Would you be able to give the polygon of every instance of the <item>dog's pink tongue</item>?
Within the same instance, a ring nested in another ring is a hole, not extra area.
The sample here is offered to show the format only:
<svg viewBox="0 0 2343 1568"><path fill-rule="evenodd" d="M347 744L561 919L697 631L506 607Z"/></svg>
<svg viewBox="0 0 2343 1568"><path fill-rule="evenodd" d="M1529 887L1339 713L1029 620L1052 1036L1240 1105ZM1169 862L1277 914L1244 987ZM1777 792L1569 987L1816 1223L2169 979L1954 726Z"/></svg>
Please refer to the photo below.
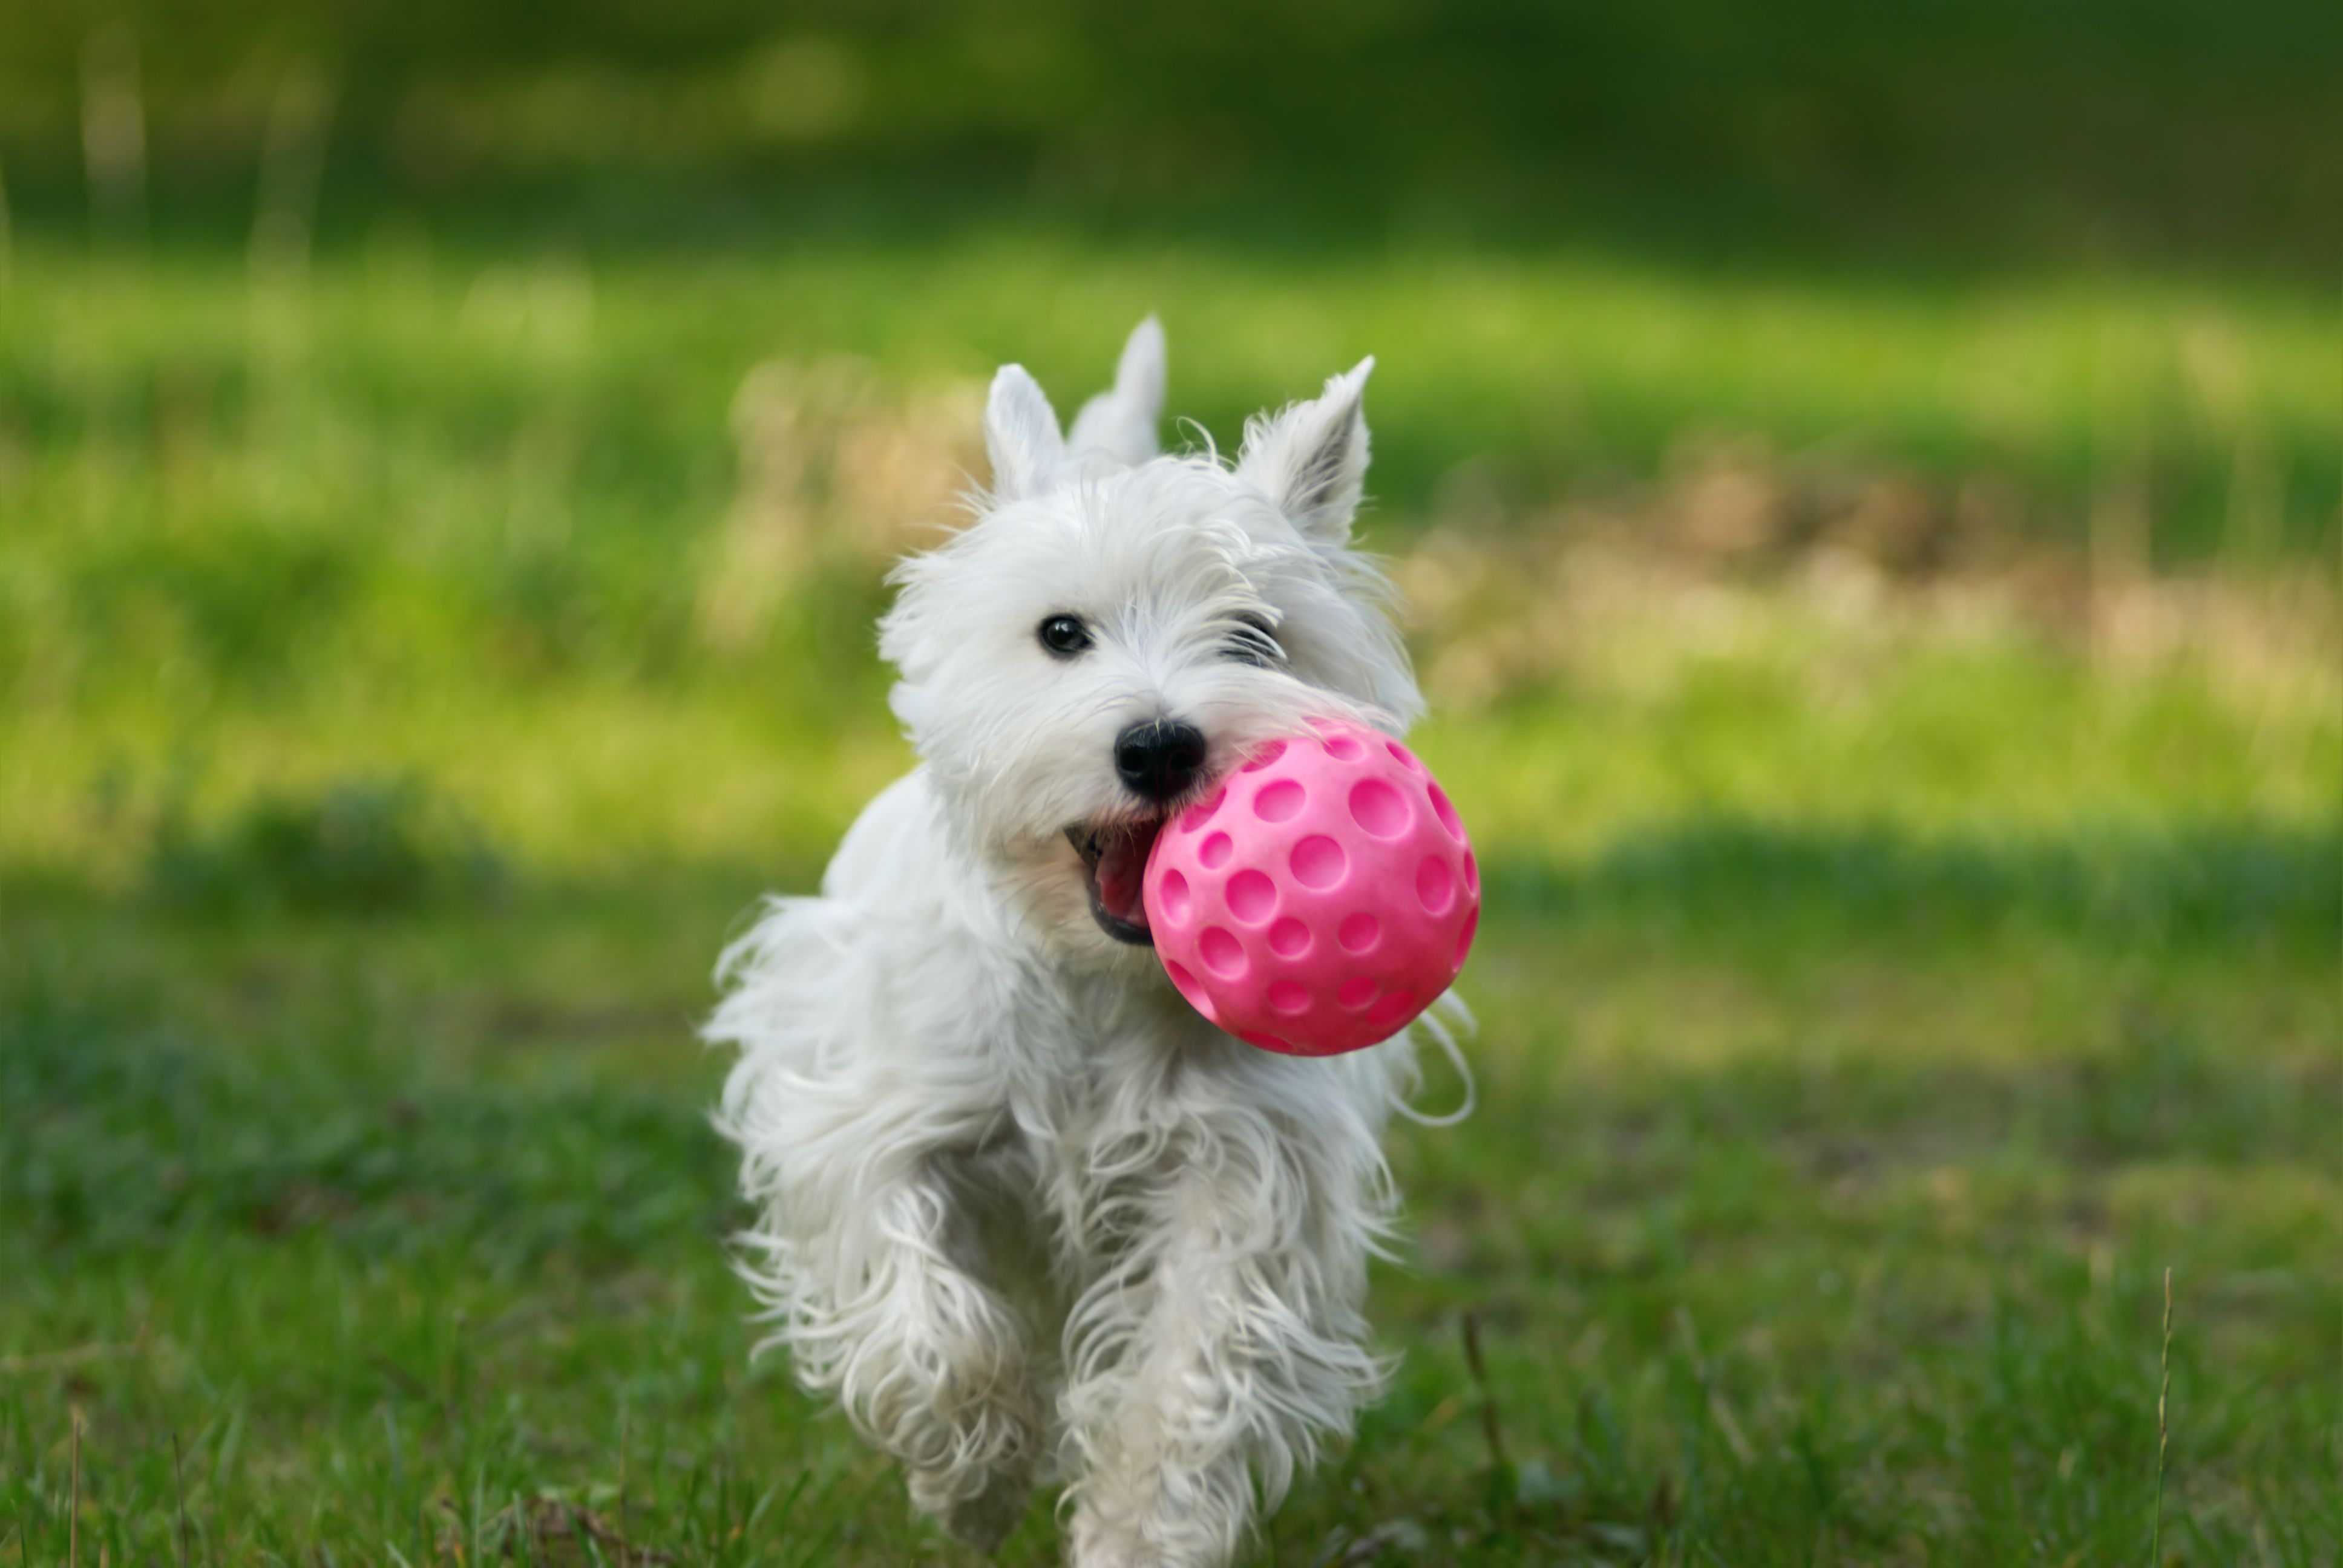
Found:
<svg viewBox="0 0 2343 1568"><path fill-rule="evenodd" d="M1110 916L1142 928L1148 925L1142 893L1144 873L1153 841L1153 835L1124 834L1114 836L1101 851L1095 876L1101 903Z"/></svg>

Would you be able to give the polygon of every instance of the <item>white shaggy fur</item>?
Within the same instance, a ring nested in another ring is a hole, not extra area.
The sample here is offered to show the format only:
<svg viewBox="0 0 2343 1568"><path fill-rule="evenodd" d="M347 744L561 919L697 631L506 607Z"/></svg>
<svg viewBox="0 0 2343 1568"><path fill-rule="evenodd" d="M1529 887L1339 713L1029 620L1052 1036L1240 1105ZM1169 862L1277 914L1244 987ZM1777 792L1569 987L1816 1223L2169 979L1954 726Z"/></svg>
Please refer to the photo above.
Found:
<svg viewBox="0 0 2343 1568"><path fill-rule="evenodd" d="M1066 437L1039 386L1014 365L994 380L985 423L995 482L971 527L902 568L880 648L902 675L891 701L922 760L852 826L814 898L777 898L719 968L729 990L705 1032L738 1048L720 1123L744 1151L743 1187L760 1211L747 1268L806 1387L836 1398L866 1438L902 1461L913 1501L960 1538L990 1549L1021 1520L1037 1480L1062 1477L1078 1568L1197 1568L1228 1562L1253 1520L1377 1391L1384 1365L1365 1347L1361 1300L1393 1203L1379 1136L1416 1081L1410 1038L1332 1060L1294 1060L1235 1041L1189 1009L1146 948L1112 940L1090 910L1087 872L1068 829L1126 822L1151 809L1120 781L1111 753L1125 726L1158 718L1192 722L1209 742L1202 791L1251 746L1318 714L1346 714L1398 733L1421 703L1374 571L1348 547L1367 457L1363 362L1313 399L1250 423L1241 457L1156 455L1164 346L1151 318L1132 334L1112 389L1087 404ZM1084 617L1096 640L1079 658L1052 658L1035 628L1061 612ZM1248 620L1273 632L1272 658L1236 658Z"/></svg>

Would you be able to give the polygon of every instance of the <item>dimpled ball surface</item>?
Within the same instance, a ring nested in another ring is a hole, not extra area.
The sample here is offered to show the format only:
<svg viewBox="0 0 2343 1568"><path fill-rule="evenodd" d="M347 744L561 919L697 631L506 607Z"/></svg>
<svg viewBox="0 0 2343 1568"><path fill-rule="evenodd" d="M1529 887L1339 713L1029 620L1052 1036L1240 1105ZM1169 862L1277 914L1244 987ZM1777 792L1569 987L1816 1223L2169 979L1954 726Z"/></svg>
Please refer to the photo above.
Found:
<svg viewBox="0 0 2343 1568"><path fill-rule="evenodd" d="M1143 899L1158 956L1182 995L1211 1021L1259 1047L1294 1055L1332 1055L1385 1040L1424 1010L1456 978L1475 932L1480 905L1478 869L1454 808L1422 763L1397 740L1351 724L1325 724L1313 733L1263 746L1209 797L1184 809L1158 838L1144 876Z"/></svg>

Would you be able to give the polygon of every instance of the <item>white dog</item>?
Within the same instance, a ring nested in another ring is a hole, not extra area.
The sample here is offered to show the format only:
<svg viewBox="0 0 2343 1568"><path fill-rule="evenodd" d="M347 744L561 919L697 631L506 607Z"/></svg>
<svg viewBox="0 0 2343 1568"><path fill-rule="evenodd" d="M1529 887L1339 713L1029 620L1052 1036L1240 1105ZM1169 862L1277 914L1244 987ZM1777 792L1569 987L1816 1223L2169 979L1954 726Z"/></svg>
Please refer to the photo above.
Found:
<svg viewBox="0 0 2343 1568"><path fill-rule="evenodd" d="M971 527L903 566L880 647L901 675L891 699L922 764L880 796L848 833L815 898L779 898L720 965L729 991L705 1032L738 1047L720 1124L744 1151L744 1190L760 1211L747 1268L806 1387L837 1399L863 1435L905 1465L912 1501L963 1540L990 1550L1021 1520L1036 1481L1061 1477L1079 1568L1187 1568L1228 1563L1253 1519L1376 1392L1386 1365L1364 1345L1362 1294L1394 1204L1379 1137L1416 1081L1410 1038L1330 1060L1277 1056L1220 1033L1181 999L1151 953L1139 877L1160 824L1257 744L1327 714L1400 730L1422 705L1377 573L1349 548L1369 447L1362 398L1372 360L1329 382L1322 397L1250 422L1240 458L1157 455L1163 340L1151 318L1131 337L1112 390L1091 400L1064 436L1041 387L1018 366L998 372L985 417L994 483Z"/></svg>

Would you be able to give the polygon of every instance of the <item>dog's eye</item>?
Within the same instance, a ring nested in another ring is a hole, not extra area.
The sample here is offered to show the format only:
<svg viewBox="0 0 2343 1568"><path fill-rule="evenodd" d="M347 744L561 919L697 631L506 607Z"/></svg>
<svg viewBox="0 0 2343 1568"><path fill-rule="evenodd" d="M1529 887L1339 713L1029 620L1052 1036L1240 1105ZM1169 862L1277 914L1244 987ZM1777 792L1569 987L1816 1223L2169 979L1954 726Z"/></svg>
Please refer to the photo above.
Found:
<svg viewBox="0 0 2343 1568"><path fill-rule="evenodd" d="M1092 637L1087 625L1078 617L1063 614L1048 617L1038 627L1038 635L1042 646L1055 657L1071 658L1092 647Z"/></svg>
<svg viewBox="0 0 2343 1568"><path fill-rule="evenodd" d="M1240 626L1225 645L1225 656L1233 660L1261 667L1272 666L1280 659L1282 651L1266 624L1258 618L1249 616L1242 618Z"/></svg>

